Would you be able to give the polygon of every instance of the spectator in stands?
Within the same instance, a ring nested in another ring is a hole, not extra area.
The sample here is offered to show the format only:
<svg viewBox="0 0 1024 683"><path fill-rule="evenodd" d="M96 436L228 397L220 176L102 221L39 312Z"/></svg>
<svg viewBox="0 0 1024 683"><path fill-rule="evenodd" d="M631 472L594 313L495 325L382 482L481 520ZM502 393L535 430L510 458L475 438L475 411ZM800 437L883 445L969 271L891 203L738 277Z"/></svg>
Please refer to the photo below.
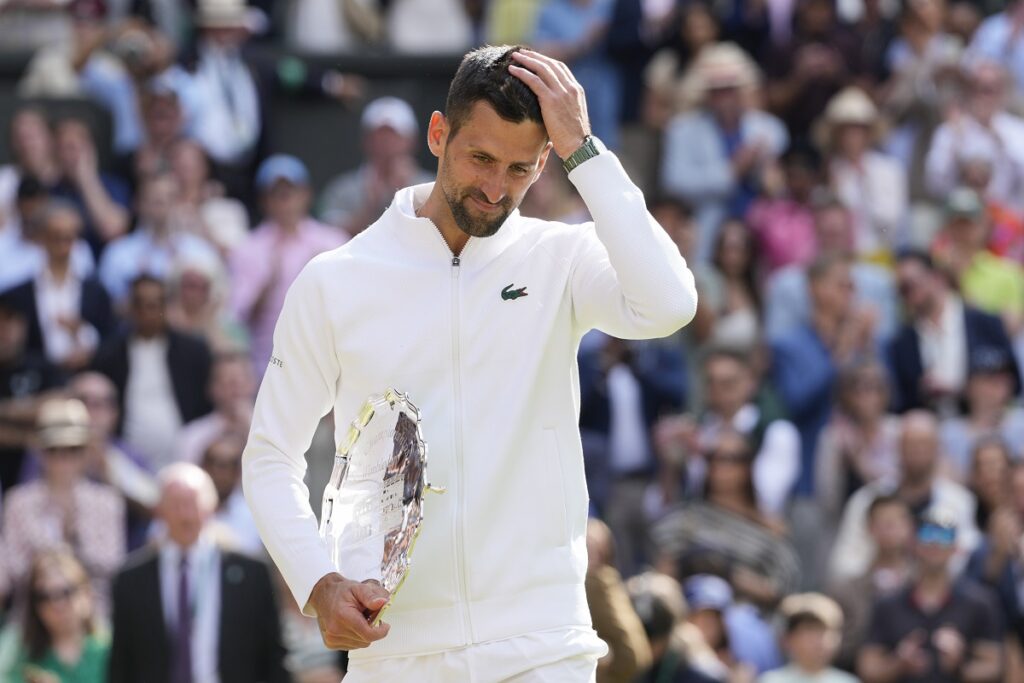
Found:
<svg viewBox="0 0 1024 683"><path fill-rule="evenodd" d="M791 264L773 273L767 280L764 304L766 336L770 339L785 335L811 321L811 304L806 266ZM898 324L898 310L893 276L883 267L866 261L852 260L849 271L853 280L855 298L859 307L873 310L876 342L884 342L895 334ZM823 191L813 198L815 246L811 253L817 258L833 255L853 255L853 230L852 215L835 195Z"/></svg>
<svg viewBox="0 0 1024 683"><path fill-rule="evenodd" d="M248 434L257 385L249 359L243 352L222 352L214 356L210 374L209 395L213 408L210 413L186 424L181 434L179 447L180 459L198 464L205 450L222 435L230 432Z"/></svg>
<svg viewBox="0 0 1024 683"><path fill-rule="evenodd" d="M0 225L0 260L5 265L0 276L0 292L41 275L46 265L47 256L43 241L41 218L47 204L52 201L46 188L33 176L24 176L18 184L14 210L4 225ZM75 276L85 279L93 275L95 270L95 261L88 243L78 236L71 247L69 267Z"/></svg>
<svg viewBox="0 0 1024 683"><path fill-rule="evenodd" d="M301 270L315 255L339 246L349 239L346 233L318 222L309 216L311 194L309 174L304 164L292 155L273 155L262 163L255 178L255 185L261 197L265 218L248 239L232 252L230 262L232 289L231 309L237 319L250 330L252 359L255 370L261 377L271 356L273 332L288 288Z"/></svg>
<svg viewBox="0 0 1024 683"><path fill-rule="evenodd" d="M100 628L101 614L97 611L87 572L69 549L55 549L39 553L33 558L26 585L28 602L23 619L20 656L10 672L5 680L33 683L106 683L110 643L108 635Z"/></svg>
<svg viewBox="0 0 1024 683"><path fill-rule="evenodd" d="M100 278L115 302L122 307L126 301L132 281L143 274L165 280L179 263L192 259L205 259L217 261L218 257L214 248L180 220L182 214L175 212L179 197L179 186L175 176L166 171L141 179L137 203L138 223L133 231L108 246L103 255L100 265Z"/></svg>
<svg viewBox="0 0 1024 683"><path fill-rule="evenodd" d="M233 318L227 309L230 285L225 266L221 260L211 255L187 257L175 264L168 279L170 297L167 313L170 324L183 332L202 338L214 352L248 349L248 334L245 328Z"/></svg>
<svg viewBox="0 0 1024 683"><path fill-rule="evenodd" d="M870 634L870 627L872 607L880 599L902 590L909 582L913 569L913 540L915 522L908 504L896 495L880 495L872 501L867 512L868 533L876 549L870 565L863 574L852 579L835 582L828 591L840 604L845 616L841 647L836 662L846 670L854 670L857 656Z"/></svg>
<svg viewBox="0 0 1024 683"><path fill-rule="evenodd" d="M791 146L777 162L770 162L765 171L760 195L751 205L745 219L758 243L759 265L765 278L789 266L804 266L813 259L819 247L815 234L816 194L820 196L821 174L821 160L817 151L808 146Z"/></svg>
<svg viewBox="0 0 1024 683"><path fill-rule="evenodd" d="M723 287L722 307L717 311L715 323L709 342L713 344L725 346L750 353L754 351L760 341L760 300L757 268L758 264L757 245L751 232L740 220L729 220L722 225L711 261L720 274Z"/></svg>
<svg viewBox="0 0 1024 683"><path fill-rule="evenodd" d="M356 169L343 174L330 181L320 195L318 215L325 223L339 227L353 237L377 220L390 203L399 188L432 181L433 175L419 166L414 155L415 146L419 143L418 127L413 109L403 100L390 96L376 99L368 104L361 117L363 163Z"/></svg>
<svg viewBox="0 0 1024 683"><path fill-rule="evenodd" d="M719 28L716 18L706 3L694 2L677 8L678 32L671 37L668 44L653 55L644 72L644 80L647 90L644 108L644 121L650 127L660 132L674 116L689 110L698 104L699 93L695 91L695 82L691 68L705 47L715 44L719 39Z"/></svg>
<svg viewBox="0 0 1024 683"><path fill-rule="evenodd" d="M82 228L81 218L73 205L60 200L51 200L38 218L41 231L41 241L46 253L46 263L35 277L9 290L7 295L12 303L19 307L29 324L27 346L32 351L45 354L50 362L70 371L82 369L90 362L103 336L111 331L114 323L109 297L96 277L83 278L78 275L72 265L72 252Z"/></svg>
<svg viewBox="0 0 1024 683"><path fill-rule="evenodd" d="M120 179L100 171L97 151L90 129L84 121L74 118L66 118L57 124L55 130L57 157L62 175L57 185L51 188L51 194L68 200L77 206L84 219L84 236L91 246L95 255L99 256L105 245L125 234L131 225L128 209L130 202L128 186Z"/></svg>
<svg viewBox="0 0 1024 683"><path fill-rule="evenodd" d="M943 420L941 429L942 447L952 474L961 481L966 481L972 452L977 442L987 435L997 434L1018 450L1024 442L1024 409L1014 404L1015 370L1010 356L1002 349L987 347L977 347L970 354L966 388L964 395L966 402L966 413Z"/></svg>
<svg viewBox="0 0 1024 683"><path fill-rule="evenodd" d="M61 174L55 155L53 136L45 112L40 109L30 106L17 109L11 118L9 126L9 138L11 162L0 166L0 227L10 221L15 210L15 202L20 182L27 177L33 177L46 188L57 184Z"/></svg>
<svg viewBox="0 0 1024 683"><path fill-rule="evenodd" d="M946 120L936 131L929 148L926 163L926 180L928 189L935 198L942 199L964 181L961 172L963 161L984 153L995 161L987 191L988 198L1007 203L1019 210L1022 206L1021 195L1024 179L1024 120L1006 111L1006 100L1010 83L1007 72L993 62L968 63L964 76L968 90L963 107L952 108Z"/></svg>
<svg viewBox="0 0 1024 683"><path fill-rule="evenodd" d="M698 110L677 115L666 127L660 180L667 191L689 202L695 207L700 232L697 255L698 260L710 260L720 225L727 217L742 217L753 199L766 164L781 154L788 145L788 136L782 123L773 116L751 106L752 93L758 83L757 67L741 49L732 43L721 43L704 48L694 66L697 86L701 94L701 106Z"/></svg>
<svg viewBox="0 0 1024 683"><path fill-rule="evenodd" d="M179 332L168 324L166 317L167 296L164 283L144 274L132 282L129 313L129 327L106 341L95 358L94 368L114 381L120 397L120 433L128 447L141 455L156 469L180 459L177 442L182 425L209 412L210 406L206 393L211 361L208 347L202 340Z"/></svg>
<svg viewBox="0 0 1024 683"><path fill-rule="evenodd" d="M966 572L969 577L994 591L1000 603L1004 626L1015 649L1020 648L1024 634L1024 603L1018 591L1018 578L1024 570L1024 548L1020 542L1024 529L1024 509L1019 498L1020 485L1024 480L1024 466L1018 463L1012 467L1009 476L1011 485L1018 491L1017 499L995 510L990 517L985 536L971 559ZM1011 661L1020 657L1009 657Z"/></svg>
<svg viewBox="0 0 1024 683"><path fill-rule="evenodd" d="M799 475L800 461L800 437L793 425L773 414L768 406L759 400L757 375L748 354L725 347L712 347L703 357L707 408L699 423L686 416L664 418L657 424L655 434L665 464L685 459L685 471L666 479L685 482L686 488L691 495L699 494L706 482L709 456L723 430L734 430L748 438L755 453L753 464L753 485L761 514L777 520L784 516L789 494Z"/></svg>
<svg viewBox="0 0 1024 683"><path fill-rule="evenodd" d="M245 206L237 199L225 196L225 186L211 177L210 162L203 148L194 140L180 137L171 146L169 152L170 170L177 180L179 188L177 210L186 224L198 229L198 234L212 244L225 259L232 249L238 246L249 235L249 217Z"/></svg>
<svg viewBox="0 0 1024 683"><path fill-rule="evenodd" d="M773 356L771 372L774 386L793 423L800 432L801 456L800 476L795 492L799 496L812 496L814 492L815 467L814 456L819 437L831 415L836 375L839 368L853 361L873 355L876 318L872 310L856 306L853 297L853 283L849 257L832 254L818 258L808 269L811 310L810 321L771 341Z"/></svg>
<svg viewBox="0 0 1024 683"><path fill-rule="evenodd" d="M589 347L580 353L581 410L580 427L600 435L602 447L607 459L608 495L595 501L614 535L618 549L618 566L625 575L634 574L648 559L647 536L648 518L644 504L645 492L655 469L655 459L649 435L651 426L660 414L682 409L686 383L681 350L656 343L633 343L594 332L588 339Z"/></svg>
<svg viewBox="0 0 1024 683"><path fill-rule="evenodd" d="M601 520L589 519L587 529L588 566L585 585L592 619L598 636L608 644L609 653L598 662L597 682L602 683L632 683L638 674L647 670L651 662L650 647L641 622L632 605L621 575L615 567L614 541L610 530Z"/></svg>
<svg viewBox="0 0 1024 683"><path fill-rule="evenodd" d="M839 518L850 496L866 484L895 476L898 471L898 446L900 427L899 418L886 412L889 402L889 378L885 368L877 359L869 358L844 366L840 371L837 379L835 409L818 442L814 459L816 471L815 493L820 508L831 524L838 524Z"/></svg>
<svg viewBox="0 0 1024 683"><path fill-rule="evenodd" d="M247 432L228 432L219 436L208 445L199 462L203 470L207 472L214 484L218 497L218 503L214 518L220 528L226 531L229 536L226 540L238 551L250 556L260 558L265 557L266 553L251 513L244 499L241 488L241 459Z"/></svg>
<svg viewBox="0 0 1024 683"><path fill-rule="evenodd" d="M142 545L159 496L156 480L148 463L116 437L115 431L119 420L117 389L108 377L96 372L89 371L77 374L69 383L68 389L72 397L82 402L88 410L90 421L90 438L85 455L85 474L93 482L110 485L123 496L127 504L128 549L132 550Z"/></svg>
<svg viewBox="0 0 1024 683"><path fill-rule="evenodd" d="M1020 393L1020 374L1004 325L999 318L980 311L965 303L951 287L947 278L934 264L931 258L922 252L908 251L897 258L897 279L900 296L908 317L907 321L888 347L889 367L893 376L894 406L898 412L926 406L937 407L945 417L957 412L957 405L965 388L970 359L977 349L984 347L1003 353L1012 368L1013 396Z"/></svg>
<svg viewBox="0 0 1024 683"><path fill-rule="evenodd" d="M782 642L789 661L788 666L768 673L758 678L758 683L804 683L810 679L818 683L859 683L858 679L831 666L840 645L843 620L842 610L833 600L819 593L804 593L789 596L780 604L779 611L785 622Z"/></svg>
<svg viewBox="0 0 1024 683"><path fill-rule="evenodd" d="M765 91L768 108L784 120L791 135L796 139L806 142L814 123L825 109L830 99L861 72L857 40L848 27L838 21L835 5L827 0L800 0L795 7L792 35L790 39L773 46L764 62L770 81Z"/></svg>
<svg viewBox="0 0 1024 683"><path fill-rule="evenodd" d="M171 154L176 142L182 137L184 126L184 113L177 91L173 88L169 78L156 78L148 84L139 96L143 129L139 143L131 153L130 164L133 177L137 179L165 172L171 167Z"/></svg>
<svg viewBox="0 0 1024 683"><path fill-rule="evenodd" d="M916 518L920 520L931 506L938 506L955 516L957 523L958 560L961 566L979 542L979 534L975 522L976 501L968 490L943 474L941 470L938 436L938 420L933 414L917 410L908 413L902 417L900 444L900 471L897 478L867 484L853 495L846 506L832 552L830 567L833 580L840 581L856 578L864 573L877 550L867 530L868 510L874 498L885 495L895 495L907 503Z"/></svg>
<svg viewBox="0 0 1024 683"><path fill-rule="evenodd" d="M988 590L968 582L954 582L950 564L956 550L959 530L957 518L943 513L940 506L924 516L917 527L915 550L917 568L912 584L895 594L876 602L867 641L858 658L857 671L865 683L940 683L966 681L996 683L1003 680L1002 643L997 606Z"/></svg>
<svg viewBox="0 0 1024 683"><path fill-rule="evenodd" d="M191 463L176 463L160 472L161 492L159 514L167 529L156 546L137 551L124 566L114 582L113 632L109 676L109 683L136 683L140 681L197 681L218 680L224 683L283 683L289 679L283 667L284 650L281 639L279 617L271 578L265 564L220 547L209 525L217 505L217 492L208 475Z"/></svg>
<svg viewBox="0 0 1024 683"><path fill-rule="evenodd" d="M386 6L385 24L387 40L391 48L399 54L459 54L470 48L474 38L472 25L467 12L467 4L458 0L439 0L429 3L423 3L416 0L394 0Z"/></svg>
<svg viewBox="0 0 1024 683"><path fill-rule="evenodd" d="M861 256L883 258L903 241L902 230L908 207L907 172L895 159L872 148L880 141L882 131L879 112L868 95L857 87L847 87L830 100L817 131L819 143L829 156L827 167L830 186L850 213L853 224L854 252Z"/></svg>
<svg viewBox="0 0 1024 683"><path fill-rule="evenodd" d="M126 548L124 501L114 489L88 481L84 475L86 448L90 439L89 413L82 403L73 399L53 398L43 403L39 412L37 436L42 460L42 478L13 488L4 502L3 534L7 567L14 582L21 582L28 576L34 555L39 551L68 545L84 565L92 581L102 613L106 612L110 579L124 558Z"/></svg>
<svg viewBox="0 0 1024 683"><path fill-rule="evenodd" d="M971 40L967 56L969 60L989 60L1000 63L1007 71L1012 79L1018 92L1024 92L1024 47L1018 39L1021 22L1024 17L1024 2L1015 0L1005 3L1002 10L987 17L978 28Z"/></svg>
<svg viewBox="0 0 1024 683"><path fill-rule="evenodd" d="M975 520L979 529L987 530L994 521L992 517L1000 508L1011 508L1012 488L1011 477L1013 458L1009 445L995 434L977 441L972 451L969 474L966 482L977 502Z"/></svg>
<svg viewBox="0 0 1024 683"><path fill-rule="evenodd" d="M61 373L41 355L28 351L25 346L29 324L22 312L4 294L0 294L0 491L5 492L18 482L26 452L35 431L39 404L50 392L62 383Z"/></svg>
<svg viewBox="0 0 1024 683"><path fill-rule="evenodd" d="M946 223L932 246L932 258L952 276L965 302L981 310L1002 318L1008 334L1014 338L1024 327L1024 271L1018 263L992 253L987 247L990 228L982 199L975 191L967 188L958 188L950 192L945 204Z"/></svg>
<svg viewBox="0 0 1024 683"><path fill-rule="evenodd" d="M697 627L687 621L688 607L682 594L682 588L677 581L664 574L649 571L628 579L626 586L633 604L646 632L654 662L646 673L637 679L637 683L721 683L727 673Z"/></svg>
<svg viewBox="0 0 1024 683"><path fill-rule="evenodd" d="M653 524L651 534L660 557L657 566L673 576L682 577L697 573L710 573L726 576L743 599L767 608L773 607L780 598L794 590L799 585L800 569L795 553L779 523L766 518L758 509L753 480L753 453L747 439L735 432L722 430L707 459L707 477L703 499L688 501L671 510Z"/></svg>

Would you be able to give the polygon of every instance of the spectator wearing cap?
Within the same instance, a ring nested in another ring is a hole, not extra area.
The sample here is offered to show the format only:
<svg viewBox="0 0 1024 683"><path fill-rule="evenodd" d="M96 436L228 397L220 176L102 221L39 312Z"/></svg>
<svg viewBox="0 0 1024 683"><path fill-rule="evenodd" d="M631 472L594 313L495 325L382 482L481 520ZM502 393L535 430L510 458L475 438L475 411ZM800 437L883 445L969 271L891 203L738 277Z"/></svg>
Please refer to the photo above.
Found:
<svg viewBox="0 0 1024 683"><path fill-rule="evenodd" d="M908 319L888 346L888 365L893 378L893 405L897 412L928 406L938 408L947 416L955 414L965 387L971 355L979 348L997 349L1011 360L1014 396L1020 394L1020 374L1008 335L1001 319L966 304L950 285L948 278L924 252L908 251L898 255L896 270L900 298Z"/></svg>
<svg viewBox="0 0 1024 683"><path fill-rule="evenodd" d="M963 161L981 154L994 161L986 194L988 198L1009 204L1019 211L1022 206L1022 191L1024 187L1024 120L1006 110L1006 100L1009 89L1009 78L1004 69L993 61L967 62L964 73L967 92L963 108L952 108L948 118L935 132L926 158L925 177L928 189L933 197L941 199L965 181L961 174Z"/></svg>
<svg viewBox="0 0 1024 683"><path fill-rule="evenodd" d="M784 633L782 641L789 663L786 667L765 674L758 678L759 683L859 683L857 678L831 666L841 642L843 615L841 608L835 601L820 593L803 593L789 596L780 604L779 611L784 621Z"/></svg>
<svg viewBox="0 0 1024 683"><path fill-rule="evenodd" d="M142 178L139 189L137 203L138 223L133 231L109 245L102 257L99 270L100 279L118 306L123 306L133 280L144 274L163 280L168 278L177 264L192 259L218 259L217 252L207 241L193 233L178 217L176 206L179 199L179 184L174 175L167 171Z"/></svg>
<svg viewBox="0 0 1024 683"><path fill-rule="evenodd" d="M38 218L41 228L41 242L46 254L46 264L33 278L8 290L7 297L21 309L29 325L28 348L44 354L52 363L70 371L80 370L90 362L103 336L111 331L114 322L109 297L96 277L81 278L72 265L72 253L82 227L81 217L73 206L59 200L51 200Z"/></svg>
<svg viewBox="0 0 1024 683"><path fill-rule="evenodd" d="M680 584L669 576L651 570L628 579L626 587L632 603L646 633L653 659L653 665L637 679L635 683L720 683L728 672L708 645L701 631L687 620L689 612Z"/></svg>
<svg viewBox="0 0 1024 683"><path fill-rule="evenodd" d="M720 43L703 49L694 67L698 85L702 94L700 109L675 116L666 127L660 180L665 189L694 205L700 232L696 259L710 261L719 226L727 217L743 217L754 197L766 164L780 155L788 145L788 135L782 123L772 115L751 106L752 94L758 84L759 76L756 64L734 43Z"/></svg>
<svg viewBox="0 0 1024 683"><path fill-rule="evenodd" d="M141 275L131 285L127 328L106 340L93 362L93 368L111 379L120 398L120 419L117 430L128 447L141 455L154 470L181 459L177 444L182 425L208 413L211 408L206 393L211 361L209 348L203 340L181 332L169 325L166 314L167 292L163 282L147 275Z"/></svg>
<svg viewBox="0 0 1024 683"><path fill-rule="evenodd" d="M917 527L915 549L917 568L914 579L908 587L876 602L867 641L858 658L857 671L864 683L951 683L965 681L992 683L1003 681L1003 656L1002 637L998 608L989 590L968 581L955 581L951 571L951 562L956 552L959 527L956 518L945 513L939 505L924 515Z"/></svg>
<svg viewBox="0 0 1024 683"><path fill-rule="evenodd" d="M726 681L751 681L758 673L776 668L783 663L771 628L749 604L734 601L734 592L729 582L716 575L698 574L688 577L683 583L683 594L689 610L688 622L697 628L710 648L715 652L721 665L728 673Z"/></svg>
<svg viewBox="0 0 1024 683"><path fill-rule="evenodd" d="M130 204L130 189L122 179L100 170L98 154L92 132L83 120L70 117L59 122L55 127L57 157L61 170L61 177L57 184L49 188L52 196L65 199L76 205L84 220L83 236L89 243L97 257L107 244L124 235L130 227L130 218L128 208Z"/></svg>
<svg viewBox="0 0 1024 683"><path fill-rule="evenodd" d="M858 87L847 87L831 99L816 130L820 145L828 154L827 168L829 184L851 215L854 239L853 248L858 255L888 260L889 253L903 241L902 230L907 211L908 194L906 172L897 160L873 148L881 141L882 124L878 110L868 95Z"/></svg>
<svg viewBox="0 0 1024 683"><path fill-rule="evenodd" d="M0 294L0 490L6 491L18 482L25 456L35 431L38 407L42 400L62 383L61 373L40 354L26 350L28 322L23 312L5 294Z"/></svg>
<svg viewBox="0 0 1024 683"><path fill-rule="evenodd" d="M952 275L965 302L991 314L1001 317L1010 336L1015 337L1024 327L1024 271L1018 263L992 253L987 247L990 228L982 198L973 190L968 188L957 188L950 193L946 201L946 224L932 245L932 258Z"/></svg>
<svg viewBox="0 0 1024 683"><path fill-rule="evenodd" d="M854 671L857 656L869 633L872 605L881 598L902 590L909 582L913 569L913 539L916 523L908 504L896 495L882 495L874 499L868 509L868 531L876 549L870 567L860 577L835 582L830 585L828 592L841 605L844 616L842 640L836 662L845 670Z"/></svg>
<svg viewBox="0 0 1024 683"><path fill-rule="evenodd" d="M13 488L5 500L3 531L7 567L13 581L22 582L27 575L36 551L68 545L81 560L93 581L98 597L105 608L109 592L108 582L125 556L124 500L115 490L107 486L90 482L84 475L86 447L91 439L88 410L79 400L54 397L44 402L40 408L37 426L37 440L42 460L42 478Z"/></svg>
<svg viewBox="0 0 1024 683"><path fill-rule="evenodd" d="M850 272L853 282L855 299L860 307L873 310L875 321L875 338L877 343L888 341L898 329L899 315L894 281L890 272L878 264L853 258L854 233L853 216L839 198L830 192L822 191L812 198L814 241L810 263L821 257L844 255L850 257ZM811 306L807 264L794 264L777 270L768 277L765 287L764 306L766 336L770 339L780 337L811 321Z"/></svg>
<svg viewBox="0 0 1024 683"><path fill-rule="evenodd" d="M954 475L962 481L967 479L971 455L978 440L988 435L998 435L1018 450L1024 442L1024 408L1015 405L1015 369L1012 359L1005 350L991 347L980 347L973 350L970 356L965 394L966 413L943 420L941 429L942 449Z"/></svg>
<svg viewBox="0 0 1024 683"><path fill-rule="evenodd" d="M398 189L411 185L433 181L433 174L420 167L414 155L415 145L419 142L416 118L411 106L400 98L387 96L373 100L364 109L361 119L363 162L358 168L338 176L327 184L318 200L318 215L325 223L336 226L353 236L365 229L380 217Z"/></svg>
<svg viewBox="0 0 1024 683"><path fill-rule="evenodd" d="M838 582L857 578L867 570L877 549L868 531L868 512L873 500L881 496L895 495L905 502L919 521L932 506L938 505L955 517L959 531L957 535L957 567L962 568L970 554L977 546L980 536L975 522L976 502L973 495L963 486L950 478L942 472L938 434L938 421L934 414L921 410L915 410L904 415L901 422L899 474L894 478L881 480L865 485L852 496L846 505L831 554L830 569L831 579Z"/></svg>
<svg viewBox="0 0 1024 683"><path fill-rule="evenodd" d="M49 192L43 184L33 176L24 176L18 183L17 192L13 207L5 222L0 223L0 260L4 265L0 277L0 292L38 276L46 267L47 255L42 242L41 216L50 200ZM70 268L77 277L87 279L95 273L95 261L89 244L79 236L71 246Z"/></svg>
<svg viewBox="0 0 1024 683"><path fill-rule="evenodd" d="M251 358L260 378L271 356L274 329L289 286L310 259L322 252L336 248L348 240L348 234L314 220L309 214L311 195L309 174L304 164L294 156L274 154L262 163L256 176L255 184L261 198L264 220L242 244L232 251L230 258L232 289L231 309L236 318L249 328L251 339Z"/></svg>

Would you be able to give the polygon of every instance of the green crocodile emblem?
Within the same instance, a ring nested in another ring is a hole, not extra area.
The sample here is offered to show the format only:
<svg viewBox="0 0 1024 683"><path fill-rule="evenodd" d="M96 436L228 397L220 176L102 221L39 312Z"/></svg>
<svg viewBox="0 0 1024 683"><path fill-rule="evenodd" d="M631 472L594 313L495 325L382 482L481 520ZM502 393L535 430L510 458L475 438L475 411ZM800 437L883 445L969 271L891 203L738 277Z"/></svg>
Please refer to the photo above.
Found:
<svg viewBox="0 0 1024 683"><path fill-rule="evenodd" d="M525 286L517 289L511 289L515 284L508 284L501 292L501 296L503 300L514 300L520 297L528 296Z"/></svg>

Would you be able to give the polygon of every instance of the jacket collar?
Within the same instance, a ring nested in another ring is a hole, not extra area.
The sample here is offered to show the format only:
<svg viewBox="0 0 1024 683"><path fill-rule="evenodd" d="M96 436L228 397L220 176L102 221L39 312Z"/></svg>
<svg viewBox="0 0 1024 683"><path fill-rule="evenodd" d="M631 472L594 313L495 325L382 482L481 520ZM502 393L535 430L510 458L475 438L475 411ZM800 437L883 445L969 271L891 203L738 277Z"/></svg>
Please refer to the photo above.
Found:
<svg viewBox="0 0 1024 683"><path fill-rule="evenodd" d="M382 218L389 229L393 230L398 241L415 261L451 265L453 254L443 238L438 227L430 219L417 216L416 209L424 204L433 188L434 182L404 188L398 191ZM522 217L516 208L509 216L495 235L485 238L470 237L460 256L460 267L476 270L482 267L498 256L514 242L522 232Z"/></svg>

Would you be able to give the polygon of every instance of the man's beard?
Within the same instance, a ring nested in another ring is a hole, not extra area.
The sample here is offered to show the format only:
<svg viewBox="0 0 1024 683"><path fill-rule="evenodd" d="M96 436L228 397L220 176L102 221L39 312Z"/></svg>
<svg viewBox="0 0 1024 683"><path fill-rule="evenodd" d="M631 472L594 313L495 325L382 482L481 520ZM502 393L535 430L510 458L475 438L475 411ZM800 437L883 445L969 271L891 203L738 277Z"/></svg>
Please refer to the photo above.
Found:
<svg viewBox="0 0 1024 683"><path fill-rule="evenodd" d="M490 203L482 192L472 188L461 190L456 199L442 183L442 190L456 224L466 234L473 237L490 237L498 231L513 209L511 198L506 196L498 205L502 208L498 213L490 214L492 218L474 216L467 205L472 197L485 203Z"/></svg>

